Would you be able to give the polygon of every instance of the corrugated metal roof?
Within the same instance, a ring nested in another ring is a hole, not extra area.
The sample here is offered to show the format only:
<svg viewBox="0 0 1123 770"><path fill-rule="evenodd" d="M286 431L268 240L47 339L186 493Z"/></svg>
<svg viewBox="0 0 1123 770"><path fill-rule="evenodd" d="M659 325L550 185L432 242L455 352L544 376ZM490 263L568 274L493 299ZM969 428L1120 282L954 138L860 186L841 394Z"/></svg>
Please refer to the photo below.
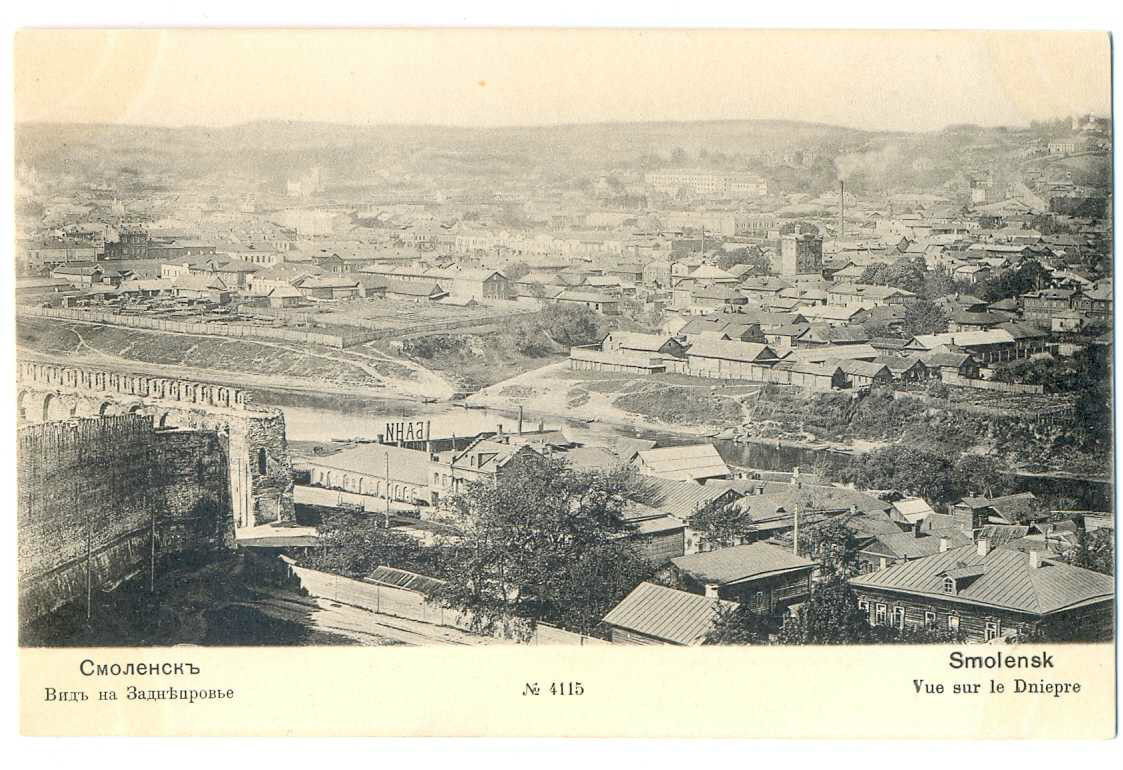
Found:
<svg viewBox="0 0 1123 770"><path fill-rule="evenodd" d="M736 603L720 600L644 582L638 586L603 618L604 623L683 646L701 645L706 634L713 626L718 606L737 607Z"/></svg>
<svg viewBox="0 0 1123 770"><path fill-rule="evenodd" d="M1037 568L1030 567L1030 555L1016 550L1003 548L992 550L985 556L979 555L976 545L972 544L890 567L884 570L853 578L851 582L858 587L881 588L1043 615L1089 601L1110 599L1114 592L1113 576L1046 560ZM954 595L943 592L943 576L977 566L982 566L982 574Z"/></svg>
<svg viewBox="0 0 1123 770"><path fill-rule="evenodd" d="M726 495L731 499L736 499L742 494L723 486L702 485L691 481L679 481L654 477L643 477L642 487L634 492L632 496L645 504L680 518L689 518L702 507Z"/></svg>
<svg viewBox="0 0 1123 770"><path fill-rule="evenodd" d="M763 542L758 542L706 552L686 555L671 560L675 567L701 580L722 584L738 582L752 578L807 567L813 567L815 562L797 556L786 549Z"/></svg>
<svg viewBox="0 0 1123 770"><path fill-rule="evenodd" d="M416 591L420 593L429 594L435 591L445 584L443 580L400 569L387 566L379 566L367 577L368 581L384 585Z"/></svg>

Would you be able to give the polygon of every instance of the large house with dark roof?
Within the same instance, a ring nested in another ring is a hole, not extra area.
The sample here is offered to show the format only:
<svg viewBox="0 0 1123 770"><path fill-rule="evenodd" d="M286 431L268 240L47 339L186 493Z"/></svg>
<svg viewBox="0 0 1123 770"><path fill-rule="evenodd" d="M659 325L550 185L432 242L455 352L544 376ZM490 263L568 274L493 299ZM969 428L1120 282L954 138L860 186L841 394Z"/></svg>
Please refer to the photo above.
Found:
<svg viewBox="0 0 1123 770"><path fill-rule="evenodd" d="M982 538L976 543L948 549L850 579L850 583L858 598L858 605L874 625L891 625L898 628L929 627L962 635L967 641L984 642L1025 633L1038 626L1047 638L1070 639L1075 635L1085 639L1096 639L1110 635L1113 625L1114 577L1052 560L1037 551L1025 552L1008 548L993 548L988 540Z"/></svg>

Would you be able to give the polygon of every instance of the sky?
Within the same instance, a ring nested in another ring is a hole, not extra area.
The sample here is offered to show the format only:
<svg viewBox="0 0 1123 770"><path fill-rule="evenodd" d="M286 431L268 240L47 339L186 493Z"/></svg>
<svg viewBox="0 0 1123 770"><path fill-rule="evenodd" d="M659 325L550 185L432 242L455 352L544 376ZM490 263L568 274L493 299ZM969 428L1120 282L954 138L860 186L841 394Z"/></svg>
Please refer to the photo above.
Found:
<svg viewBox="0 0 1123 770"><path fill-rule="evenodd" d="M224 126L259 120L284 120L360 124L410 124L491 126L670 120L789 119L875 130L927 131L958 123L1014 125L1086 112L1110 114L1110 47L1106 32L874 32L694 30L398 30L21 30L15 38L16 121Z"/></svg>

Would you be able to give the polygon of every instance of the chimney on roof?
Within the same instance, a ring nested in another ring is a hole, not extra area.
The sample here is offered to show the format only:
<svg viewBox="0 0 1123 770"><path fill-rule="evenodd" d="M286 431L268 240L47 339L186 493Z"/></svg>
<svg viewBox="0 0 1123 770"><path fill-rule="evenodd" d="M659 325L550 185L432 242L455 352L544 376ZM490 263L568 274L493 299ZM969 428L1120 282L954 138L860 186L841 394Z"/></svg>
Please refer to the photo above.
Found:
<svg viewBox="0 0 1123 770"><path fill-rule="evenodd" d="M1030 569L1038 569L1041 565L1041 556L1039 551L1035 550L1031 550L1029 553L1029 565Z"/></svg>
<svg viewBox="0 0 1123 770"><path fill-rule="evenodd" d="M985 537L980 537L976 543L977 549L978 556L987 556L991 549L989 539Z"/></svg>
<svg viewBox="0 0 1123 770"><path fill-rule="evenodd" d="M921 520L917 519L912 525L912 532L915 539L921 537Z"/></svg>
<svg viewBox="0 0 1123 770"><path fill-rule="evenodd" d="M948 551L949 547L949 542L948 538L944 537L939 537L939 549L940 553Z"/></svg>
<svg viewBox="0 0 1123 770"><path fill-rule="evenodd" d="M705 596L708 598L719 599L719 585L715 583L707 583L705 586Z"/></svg>

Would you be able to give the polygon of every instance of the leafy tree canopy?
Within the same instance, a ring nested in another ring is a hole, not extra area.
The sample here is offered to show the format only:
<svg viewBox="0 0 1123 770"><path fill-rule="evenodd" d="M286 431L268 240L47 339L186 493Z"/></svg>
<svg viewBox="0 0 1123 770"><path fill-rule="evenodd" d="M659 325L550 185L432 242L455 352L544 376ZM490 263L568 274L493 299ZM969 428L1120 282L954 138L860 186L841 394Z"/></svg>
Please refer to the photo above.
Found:
<svg viewBox="0 0 1123 770"><path fill-rule="evenodd" d="M578 472L554 457L510 462L498 483L482 482L471 485L465 493L451 500L463 528L463 540L446 566L447 584L435 599L467 613L473 630L488 634L518 618L530 624L544 621L589 634L604 615L653 570L621 537L628 531L619 518L627 494L633 494L637 483L629 469L606 472Z"/></svg>

